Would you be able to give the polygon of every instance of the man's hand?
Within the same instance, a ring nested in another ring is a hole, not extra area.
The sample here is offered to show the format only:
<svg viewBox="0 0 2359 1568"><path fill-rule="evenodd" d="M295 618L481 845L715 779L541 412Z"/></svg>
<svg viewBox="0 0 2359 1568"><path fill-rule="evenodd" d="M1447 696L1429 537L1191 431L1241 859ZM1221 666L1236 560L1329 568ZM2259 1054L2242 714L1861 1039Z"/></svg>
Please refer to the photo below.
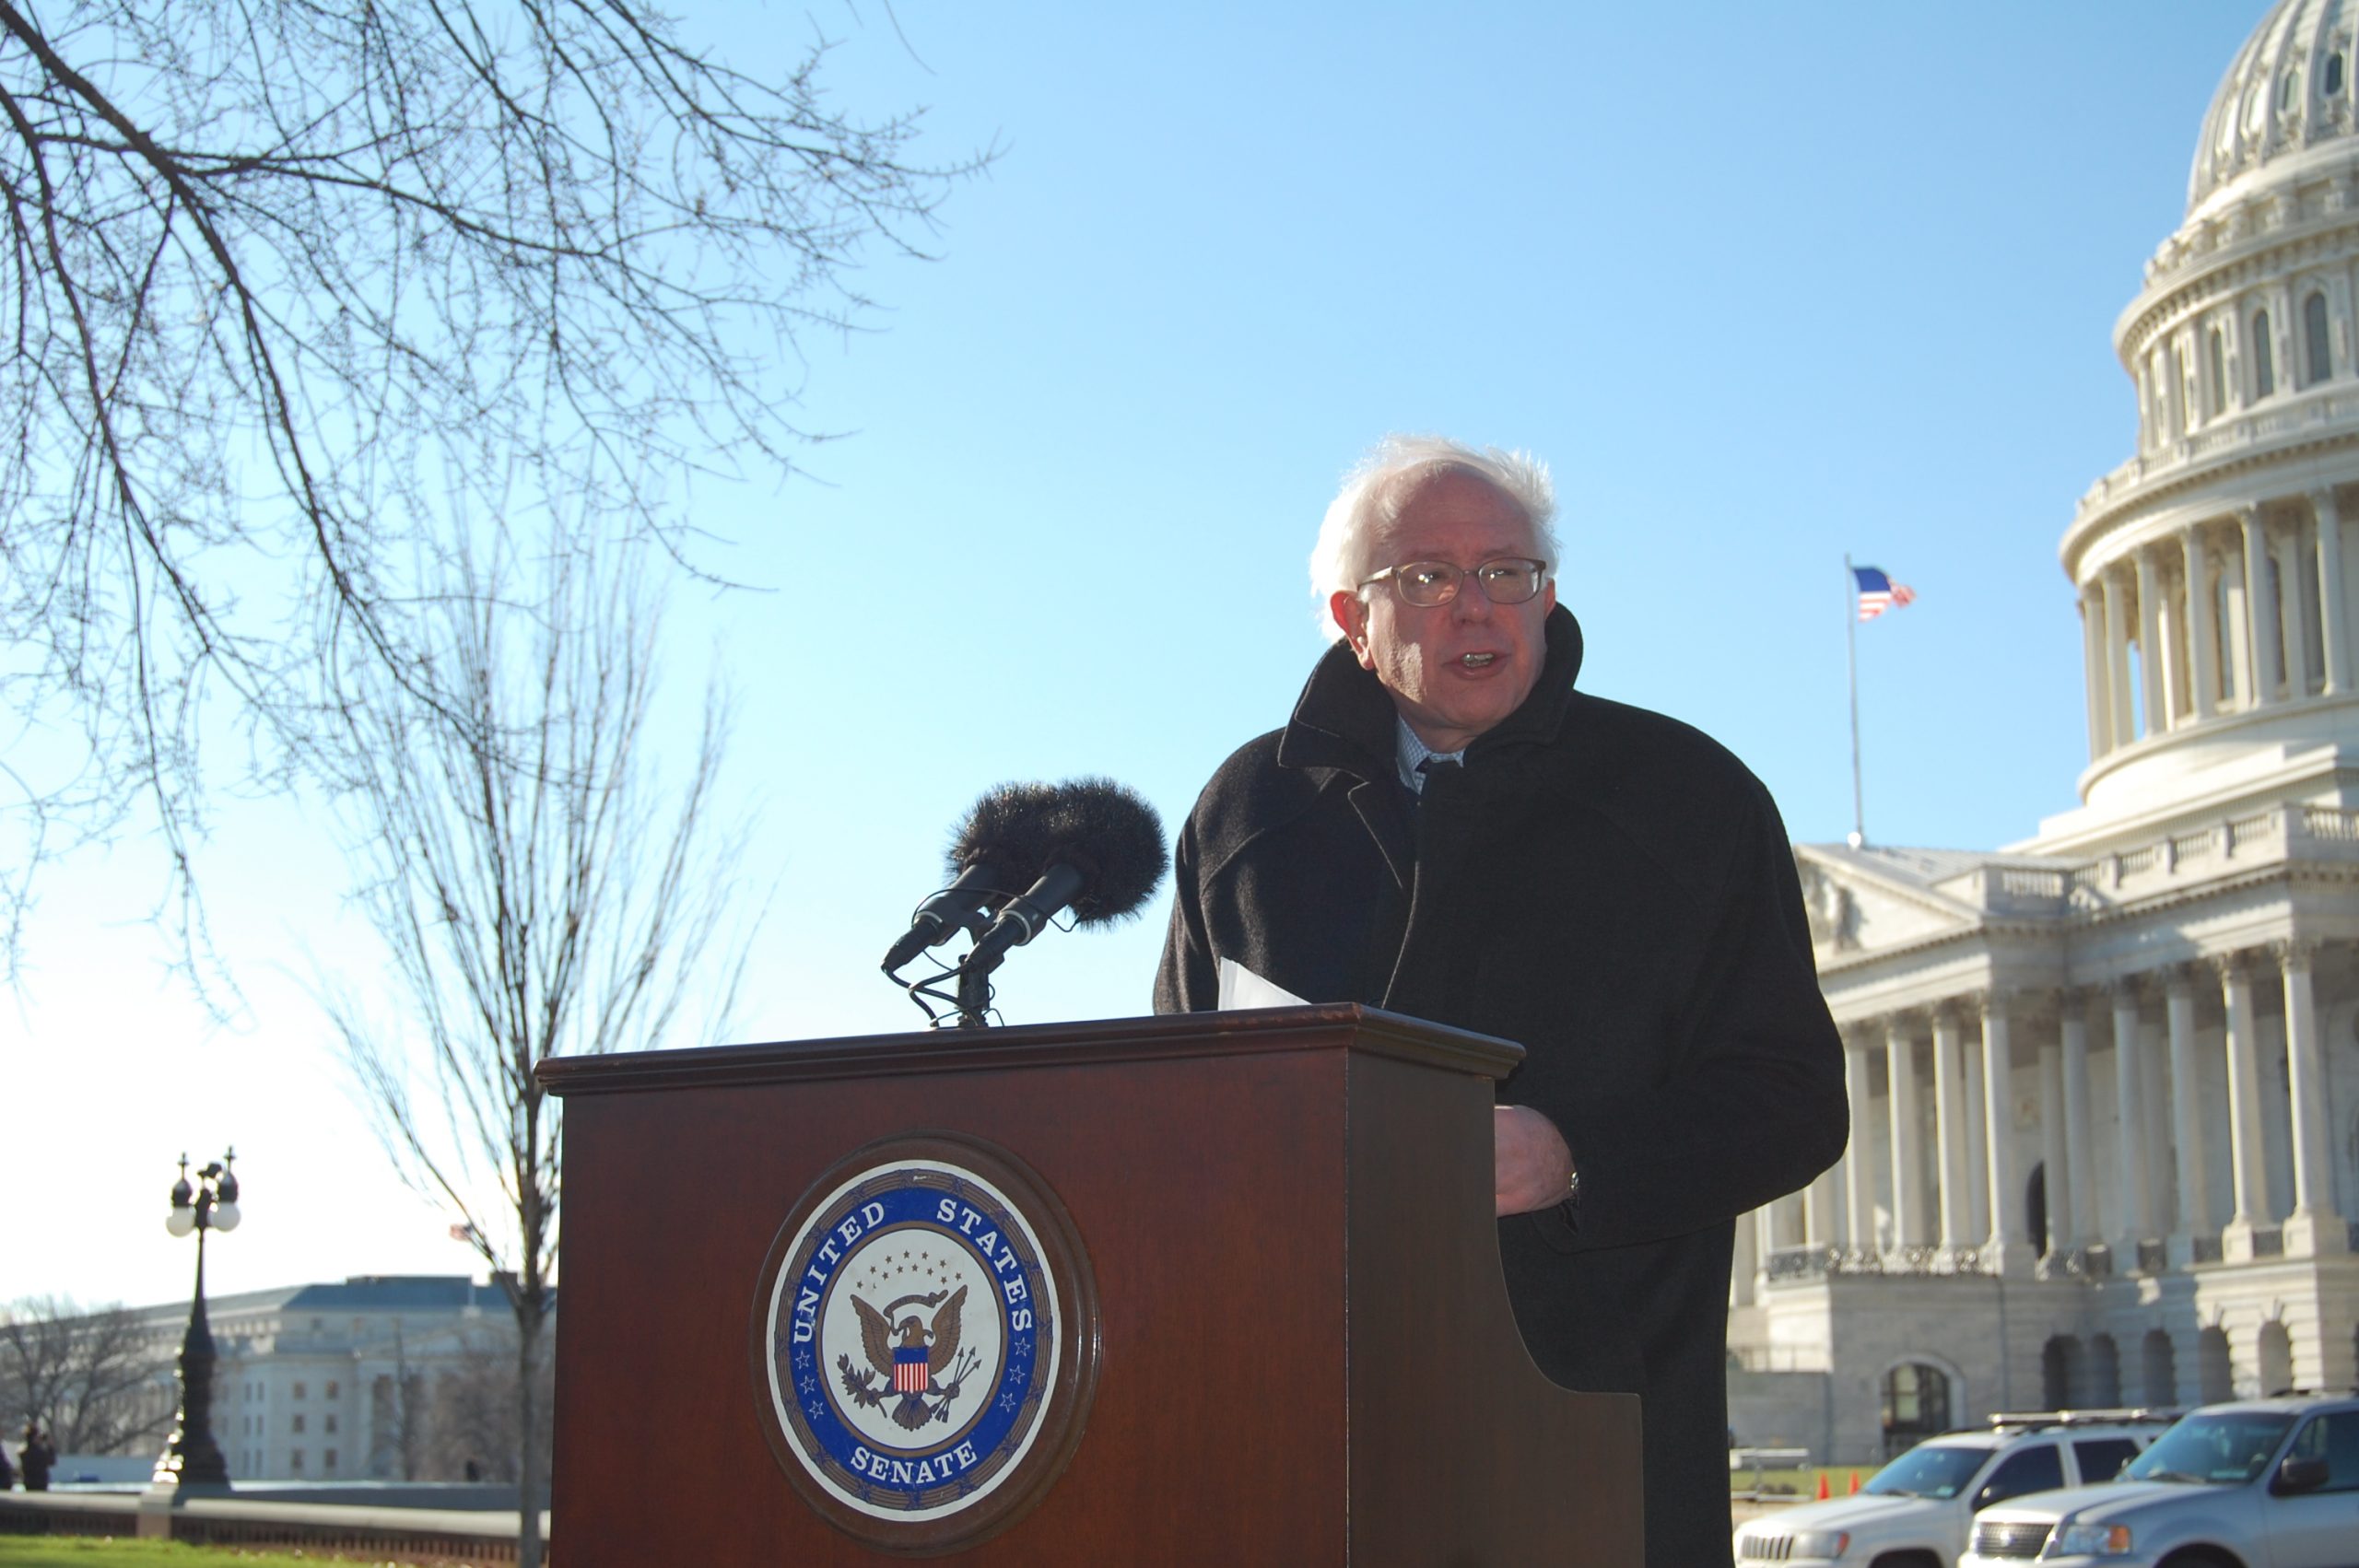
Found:
<svg viewBox="0 0 2359 1568"><path fill-rule="evenodd" d="M1503 1106L1495 1108L1495 1213L1501 1216L1546 1209L1566 1200L1573 1169L1569 1149L1555 1124L1544 1115L1525 1106Z"/></svg>

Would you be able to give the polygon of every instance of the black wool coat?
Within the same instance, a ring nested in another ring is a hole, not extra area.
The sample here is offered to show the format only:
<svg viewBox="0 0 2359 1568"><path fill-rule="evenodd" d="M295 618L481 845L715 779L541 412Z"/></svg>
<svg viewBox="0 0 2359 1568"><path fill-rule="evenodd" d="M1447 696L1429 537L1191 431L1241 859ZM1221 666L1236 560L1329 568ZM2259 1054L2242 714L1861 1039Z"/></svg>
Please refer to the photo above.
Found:
<svg viewBox="0 0 2359 1568"><path fill-rule="evenodd" d="M1547 617L1544 670L1526 702L1428 782L1421 804L1398 781L1391 698L1342 644L1319 662L1286 728L1251 741L1225 762L1204 790L1176 846L1176 907L1155 990L1158 1012L1213 1008L1217 959L1226 956L1312 1002L1353 1000L1519 1041L1529 1053L1497 1097L1542 1110L1564 1134L1581 1176L1579 1205L1502 1219L1499 1238L1508 1293L1529 1350L1542 1371L1568 1387L1642 1396L1648 1563L1680 1568L1731 1562L1725 1445L1726 1311L1735 1216L1802 1187L1839 1157L1848 1132L1841 1045L1818 989L1797 876L1781 821L1765 788L1729 752L1685 724L1576 690L1582 644L1577 622L1560 606Z"/></svg>

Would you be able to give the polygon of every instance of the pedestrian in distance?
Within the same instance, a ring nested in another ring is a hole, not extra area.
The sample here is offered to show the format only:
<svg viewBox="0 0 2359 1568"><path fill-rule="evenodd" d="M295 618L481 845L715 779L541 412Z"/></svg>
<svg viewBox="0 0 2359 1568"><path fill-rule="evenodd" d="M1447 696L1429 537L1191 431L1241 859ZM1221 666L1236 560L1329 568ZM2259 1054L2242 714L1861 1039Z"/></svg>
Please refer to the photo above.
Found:
<svg viewBox="0 0 2359 1568"><path fill-rule="evenodd" d="M22 1473L24 1488L29 1492L44 1492L49 1489L51 1471L56 1457L48 1436L29 1419L26 1424L17 1461Z"/></svg>

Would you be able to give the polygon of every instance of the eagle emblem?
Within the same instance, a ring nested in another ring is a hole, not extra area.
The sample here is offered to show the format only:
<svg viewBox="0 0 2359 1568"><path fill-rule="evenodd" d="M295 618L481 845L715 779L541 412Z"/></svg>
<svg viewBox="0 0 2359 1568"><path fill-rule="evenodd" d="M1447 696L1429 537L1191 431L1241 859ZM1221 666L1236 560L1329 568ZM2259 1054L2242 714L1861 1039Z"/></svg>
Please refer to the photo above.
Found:
<svg viewBox="0 0 2359 1568"><path fill-rule="evenodd" d="M978 1357L961 1346L961 1319L968 1291L963 1284L955 1291L902 1297L881 1311L854 1294L850 1299L857 1311L866 1367L855 1367L849 1353L839 1355L837 1365L846 1393L859 1408L871 1408L897 1399L888 1415L898 1427L915 1433L930 1421L948 1422L965 1379L974 1369ZM917 1308L931 1309L931 1319L921 1317Z"/></svg>

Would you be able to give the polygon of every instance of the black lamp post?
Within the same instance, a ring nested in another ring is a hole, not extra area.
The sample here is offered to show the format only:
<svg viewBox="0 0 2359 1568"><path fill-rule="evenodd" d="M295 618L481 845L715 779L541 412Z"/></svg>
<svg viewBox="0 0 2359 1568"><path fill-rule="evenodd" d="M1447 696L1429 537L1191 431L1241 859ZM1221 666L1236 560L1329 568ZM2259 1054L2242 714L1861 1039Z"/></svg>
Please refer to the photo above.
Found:
<svg viewBox="0 0 2359 1568"><path fill-rule="evenodd" d="M167 1228L175 1236L194 1232L197 1239L196 1274L192 1309L179 1363L182 1399L175 1428L152 1477L156 1486L170 1488L229 1488L227 1466L213 1434L210 1419L216 1353L207 1318L204 1280L205 1241L208 1230L234 1230L241 1218L233 1148L220 1161L204 1166L192 1184L185 1154L180 1160L181 1175L171 1189Z"/></svg>

